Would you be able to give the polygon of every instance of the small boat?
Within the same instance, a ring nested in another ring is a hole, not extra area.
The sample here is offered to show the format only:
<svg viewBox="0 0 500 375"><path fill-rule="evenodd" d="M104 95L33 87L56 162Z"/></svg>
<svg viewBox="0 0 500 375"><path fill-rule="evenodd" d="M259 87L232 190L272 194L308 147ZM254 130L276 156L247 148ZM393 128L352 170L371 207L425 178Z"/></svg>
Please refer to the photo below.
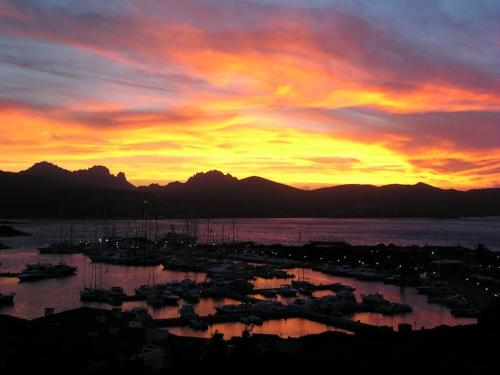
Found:
<svg viewBox="0 0 500 375"><path fill-rule="evenodd" d="M0 293L0 306L11 305L14 303L14 298L16 294L13 292L9 292L11 293L4 293L6 294Z"/></svg>
<svg viewBox="0 0 500 375"><path fill-rule="evenodd" d="M382 294L378 293L372 293L370 294L361 294L361 296L363 303L370 304L379 304L387 302Z"/></svg>
<svg viewBox="0 0 500 375"><path fill-rule="evenodd" d="M152 286L148 285L143 285L139 287L134 289L136 296L143 297L147 297L155 293L157 291Z"/></svg>
<svg viewBox="0 0 500 375"><path fill-rule="evenodd" d="M242 312L244 309L245 308L240 305L225 305L221 306L216 306L215 308L217 313L220 314L234 314Z"/></svg>
<svg viewBox="0 0 500 375"><path fill-rule="evenodd" d="M375 311L383 314L384 315L390 315L403 314L412 312L412 307L409 305L405 304L401 304L395 303L388 302L380 304L375 304Z"/></svg>
<svg viewBox="0 0 500 375"><path fill-rule="evenodd" d="M127 296L122 287L114 286L108 291L108 302L113 305L120 305L124 302L123 301Z"/></svg>
<svg viewBox="0 0 500 375"><path fill-rule="evenodd" d="M192 329L197 330L204 331L208 330L209 326L205 321L198 319L193 319L189 321L189 325Z"/></svg>
<svg viewBox="0 0 500 375"><path fill-rule="evenodd" d="M177 304L180 297L176 295L170 291L168 290L166 290L161 293L161 296L164 300L166 305L167 304L171 305L175 305Z"/></svg>
<svg viewBox="0 0 500 375"><path fill-rule="evenodd" d="M294 297L298 294L298 290L292 287L287 285L283 285L282 287L277 290L280 295L288 297Z"/></svg>
<svg viewBox="0 0 500 375"><path fill-rule="evenodd" d="M273 298L277 296L278 292L276 289L267 289L262 291L259 293L265 297L272 298Z"/></svg>
<svg viewBox="0 0 500 375"><path fill-rule="evenodd" d="M80 297L81 301L86 302L106 302L107 300L107 296L108 294L106 290L101 288L84 288L84 289L80 291Z"/></svg>

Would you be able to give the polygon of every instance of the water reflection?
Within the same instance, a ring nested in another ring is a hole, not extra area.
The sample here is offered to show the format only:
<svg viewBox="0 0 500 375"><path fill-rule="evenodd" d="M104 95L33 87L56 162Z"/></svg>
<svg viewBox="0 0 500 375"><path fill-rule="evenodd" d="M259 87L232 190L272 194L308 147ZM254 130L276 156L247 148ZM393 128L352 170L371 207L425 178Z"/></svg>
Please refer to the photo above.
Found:
<svg viewBox="0 0 500 375"><path fill-rule="evenodd" d="M473 248L480 242L494 250L500 250L500 217L487 217L485 218L435 219L345 219L311 218L235 219L236 239L254 241L260 243L281 243L289 245L296 245L298 241L298 232L301 231L302 243L312 240L342 240L354 244L368 244L391 243L402 245L454 245L459 244ZM60 222L55 220L20 220L16 227L29 233L34 233L38 236L1 239L3 242L13 247L22 248L26 241L37 241L37 247L59 239L60 233ZM103 221L98 222L91 220L74 220L74 240L94 238L96 231L100 234L106 232L124 236L128 233L134 234L134 229L142 226L142 221L126 220ZM173 223L178 230L182 230L185 223L183 220L159 220L158 223L149 221L150 233L154 238L157 223L159 233L165 233ZM210 229L214 238L218 238L224 228L232 227L233 219L210 219ZM207 221L199 220L198 231L201 240L206 241ZM64 224L63 232L68 234L70 225L69 220Z"/></svg>
<svg viewBox="0 0 500 375"><path fill-rule="evenodd" d="M396 329L400 323L408 323L418 329L423 327L428 328L432 328L441 325L456 325L473 324L477 320L473 318L455 318L451 313L449 309L440 305L428 303L425 295L418 294L415 288L407 287L403 288L398 286L375 282L358 280L346 277L328 275L309 269L304 271L306 280L315 284L323 284L340 283L351 286L356 289L354 293L358 301L361 301L361 294L377 292L383 294L386 299L392 302L408 304L413 307L413 312L405 315L389 316L373 313L357 313L352 316L352 320L359 320L362 322L375 325L383 325L390 326ZM257 278L253 284L258 288L275 288L283 285L283 280L279 279L266 279ZM315 291L314 296L319 297L333 293L329 291ZM276 300L287 302L296 298L280 297ZM287 271L298 276L299 269L291 269ZM265 298L260 295L259 298Z"/></svg>
<svg viewBox="0 0 500 375"><path fill-rule="evenodd" d="M252 333L261 333L277 335L284 338L291 337L299 337L312 334L317 334L328 331L332 331L348 333L348 332L316 322L298 318L289 318L291 319L270 320L265 322L260 326L253 326ZM232 322L230 323L215 324L206 331L198 331L194 330L189 327L177 327L169 328L170 332L177 335L209 338L217 331L224 334L225 339L236 336L241 336L243 330L247 327L244 323L238 322Z"/></svg>
<svg viewBox="0 0 500 375"><path fill-rule="evenodd" d="M45 307L54 307L57 312L79 307L83 305L80 300L79 292L84 285L91 283L90 276L93 272L91 267L96 267L97 277L103 288L109 288L113 286L120 286L129 294L134 294L134 288L151 282L153 270L155 277L155 282L161 283L189 278L197 282L203 282L207 277L205 273L195 272L164 271L161 266L153 267L132 267L100 264L96 266L92 265L89 259L81 254L63 255L40 254L35 250L26 251L8 250L0 254L3 271L19 271L29 262L56 262L63 261L78 268L77 275L59 279L48 279L35 282L26 282L20 283L17 278L0 278L0 291L16 291L15 305L0 307L0 313L8 314L31 319L43 315ZM200 305L206 306L206 311L213 311L215 302ZM163 311L158 315L165 315L170 314L171 310ZM88 306L97 306L109 308L109 305L101 304Z"/></svg>
<svg viewBox="0 0 500 375"><path fill-rule="evenodd" d="M13 291L17 293L14 306L0 307L0 312L26 318L33 318L43 315L44 307L54 307L57 312L82 306L78 292L85 284L89 284L92 267L89 259L80 254L70 255L41 255L35 248L59 239L59 223L55 221L37 221L17 226L23 230L32 233L31 236L3 239L1 240L14 248L0 252L1 272L20 271L29 262L56 262L63 261L78 268L78 274L67 278L43 280L35 283L19 283L17 278L0 278L0 292ZM401 322L409 323L418 328L425 327L429 328L443 324L452 325L474 323L475 319L465 318L454 318L446 307L427 303L426 297L417 293L414 288L405 288L374 282L361 281L344 277L331 276L307 269L305 275L307 280L316 284L341 282L356 288L355 294L379 292L390 301L409 304L414 308L413 313L401 316L389 317L378 314L366 313L354 314L353 319L372 324L396 326ZM187 277L198 282L204 281L207 277L205 273L165 271L160 267L129 267L114 265L99 265L96 270L103 287L122 286L127 293L132 294L134 288L150 282L154 273L155 281L159 283L183 279ZM244 219L239 227L253 230L268 241L274 240L284 232L289 233L292 226L306 226L310 234L326 234L332 228L342 228L349 221L338 219L270 219L266 220ZM201 315L213 314L217 305L237 302L233 300L202 299L195 309ZM401 221L357 220L359 222L379 228L381 235L393 233L392 229L402 226ZM82 221L75 224L75 238L94 238L95 224L89 221ZM149 308L154 318L167 318L177 316L179 306L169 306L157 309ZM274 288L290 282L290 280L273 279L269 280L257 279L253 284L258 288ZM472 220L472 228L485 228L487 239L493 233L489 228L499 222L497 218L483 222ZM420 228L435 221L408 221L403 224ZM124 304L124 309L143 306L145 302L133 302ZM258 330L269 329L279 333L275 328L277 323L263 325ZM241 332L242 324L228 323L231 329ZM115 222L118 233L126 225L126 221ZM283 303L292 302L294 297L281 297L277 299ZM314 295L318 297L330 293L329 291L317 291ZM298 275L300 270L293 269L288 272ZM160 223L166 231L168 222ZM454 222L461 229L464 222ZM307 329L314 330L316 326L312 323ZM90 305L110 308L110 305L98 305Z"/></svg>

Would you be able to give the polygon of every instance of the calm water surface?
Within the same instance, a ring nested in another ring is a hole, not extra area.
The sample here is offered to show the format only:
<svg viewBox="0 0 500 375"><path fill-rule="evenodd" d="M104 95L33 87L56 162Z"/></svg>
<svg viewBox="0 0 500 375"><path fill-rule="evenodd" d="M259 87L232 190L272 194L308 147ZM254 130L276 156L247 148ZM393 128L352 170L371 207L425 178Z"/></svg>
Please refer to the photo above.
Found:
<svg viewBox="0 0 500 375"><path fill-rule="evenodd" d="M197 220L197 230L200 242L227 240L239 240L251 240L261 243L279 243L295 245L299 243L299 231L302 244L310 240L341 240L354 244L367 244L392 243L402 245L460 245L474 247L479 243L483 243L491 249L500 251L500 217L489 217L487 218L437 219L332 219L310 218L258 219L227 219ZM62 229L59 221L20 221L16 227L37 235L30 238L1 239L6 243L20 248L31 247L59 239L61 231L68 238L71 226L68 220L63 223ZM73 234L75 239L94 239L96 234L113 233L117 235L139 235L145 232L142 221L125 220L111 221L103 221L75 220L73 224ZM146 226L147 235L154 239L156 234L165 233L173 223L177 231L183 231L186 226L183 220L149 220Z"/></svg>
<svg viewBox="0 0 500 375"><path fill-rule="evenodd" d="M309 240L328 240L335 239L360 244L374 244L381 243L455 245L475 246L480 241L495 250L500 250L500 218L441 220L417 219L235 219L235 238L242 240L251 239L257 242L297 244L300 230L302 243ZM59 239L62 233L59 221L23 221L13 226L33 234L27 237L3 238L2 242L13 248L8 250L0 251L0 271L19 271L29 262L64 262L78 267L78 274L69 278L44 280L33 283L19 283L16 278L0 278L0 292L16 291L15 305L0 308L0 312L26 318L42 316L45 307L54 307L57 312L81 306L79 291L88 279L91 267L88 258L80 254L70 255L40 255L36 248ZM380 314L364 313L355 314L352 318L366 323L396 327L401 322L412 324L415 328L432 327L443 324L453 325L473 323L473 319L455 319L446 307L428 303L425 296L417 294L415 289L328 275L307 269L306 278L313 283L328 283L341 282L356 288L357 299L361 293L380 292L390 301L410 304L414 309L414 313L392 317L387 317ZM199 282L207 279L204 273L165 271L160 267L129 267L114 265L99 265L97 269L104 287L121 286L131 295L135 287L148 283L154 274L156 283L183 279L187 277ZM113 232L117 235L134 234L135 230L142 232L141 222L123 221L105 222L75 221L73 225L74 240L87 239ZM256 327L254 332L279 334L285 337L316 333L334 329L321 324L300 319L266 321L261 327ZM216 329L227 337L239 335L244 327L243 323L229 323L212 326L208 332L197 332L187 328L173 328L172 332L206 337ZM222 238L232 239L232 220L210 220L210 241ZM206 298L194 307L200 315L214 314L216 306L238 302L228 299L216 299ZM155 318L170 318L178 315L179 305L149 310ZM258 279L254 282L256 287L275 287L284 284L285 280L268 280ZM198 221L198 232L201 237L207 236L207 221ZM164 233L173 221L158 221L158 233ZM156 231L156 223L150 221L147 234L154 238ZM146 304L143 302L124 303L123 309L128 309ZM173 222L179 232L183 230L184 221ZM62 228L63 236L68 235L70 226L67 222ZM280 302L287 303L294 299L279 297ZM85 304L89 306L111 307L105 304ZM330 292L317 292L317 297ZM296 275L299 270L290 270Z"/></svg>

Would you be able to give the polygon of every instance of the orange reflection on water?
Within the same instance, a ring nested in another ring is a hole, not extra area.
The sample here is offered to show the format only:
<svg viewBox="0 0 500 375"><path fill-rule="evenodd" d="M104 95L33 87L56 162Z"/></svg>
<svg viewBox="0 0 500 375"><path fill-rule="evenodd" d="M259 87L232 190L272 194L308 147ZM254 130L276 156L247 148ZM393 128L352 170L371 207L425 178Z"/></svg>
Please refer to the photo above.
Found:
<svg viewBox="0 0 500 375"><path fill-rule="evenodd" d="M254 326L252 333L279 335L284 338L291 337L299 337L307 335L322 333L328 331L332 331L348 333L348 332L330 326L300 318L289 318L291 319L270 320L265 322L260 326ZM244 323L238 322L233 322L229 323L213 324L207 331L198 331L194 330L189 327L175 327L169 328L170 332L177 335L209 338L217 331L224 334L225 339L237 336L241 336L243 330L247 327Z"/></svg>
<svg viewBox="0 0 500 375"><path fill-rule="evenodd" d="M440 305L428 303L426 295L418 294L415 288L392 285L381 282L365 281L347 277L329 275L309 269L304 270L295 268L286 271L298 277L303 278L315 285L341 283L355 288L354 294L358 302L361 302L361 294L381 293L388 301L407 304L413 307L413 312L408 314L389 316L376 313L356 313L349 317L353 320L379 326L390 326L397 330L400 323L411 324L415 329L428 328L433 328L440 325L447 325L451 326L477 323L475 318L455 318L451 313L450 309ZM285 281L281 279L271 279L265 280L257 277L253 284L258 288L275 288L285 284L289 284L290 280ZM297 297L283 297L279 296L275 299L285 304L290 303L297 298L305 298L299 294ZM334 293L330 291L315 291L314 296L319 297ZM258 295L259 298L274 300Z"/></svg>

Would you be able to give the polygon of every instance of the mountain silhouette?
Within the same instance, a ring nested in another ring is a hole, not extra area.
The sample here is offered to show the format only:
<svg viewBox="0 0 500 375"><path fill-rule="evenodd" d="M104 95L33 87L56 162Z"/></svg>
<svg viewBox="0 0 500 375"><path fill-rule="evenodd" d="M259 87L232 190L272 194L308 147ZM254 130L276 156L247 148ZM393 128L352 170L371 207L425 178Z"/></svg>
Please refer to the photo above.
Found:
<svg viewBox="0 0 500 375"><path fill-rule="evenodd" d="M49 162L44 161L35 164L29 168L16 174L10 174L10 179L14 181L24 181L31 180L40 184L57 186L107 188L112 189L131 189L135 187L127 181L125 175L121 172L115 176L110 173L109 169L103 166L94 166L88 169L78 170L73 172L69 171Z"/></svg>
<svg viewBox="0 0 500 375"><path fill-rule="evenodd" d="M162 217L428 217L493 216L500 215L500 189L476 189L467 191L445 190L422 183L411 185L392 184L379 187L371 185L343 185L310 190L303 190L256 176L241 179L215 170L195 174L185 182L173 182L163 186L158 184L136 187L129 182L123 173L112 175L107 167L100 166L74 171L69 171L47 162L40 162L21 172L0 172L0 217L55 217L60 215L74 217L140 217L145 214Z"/></svg>

